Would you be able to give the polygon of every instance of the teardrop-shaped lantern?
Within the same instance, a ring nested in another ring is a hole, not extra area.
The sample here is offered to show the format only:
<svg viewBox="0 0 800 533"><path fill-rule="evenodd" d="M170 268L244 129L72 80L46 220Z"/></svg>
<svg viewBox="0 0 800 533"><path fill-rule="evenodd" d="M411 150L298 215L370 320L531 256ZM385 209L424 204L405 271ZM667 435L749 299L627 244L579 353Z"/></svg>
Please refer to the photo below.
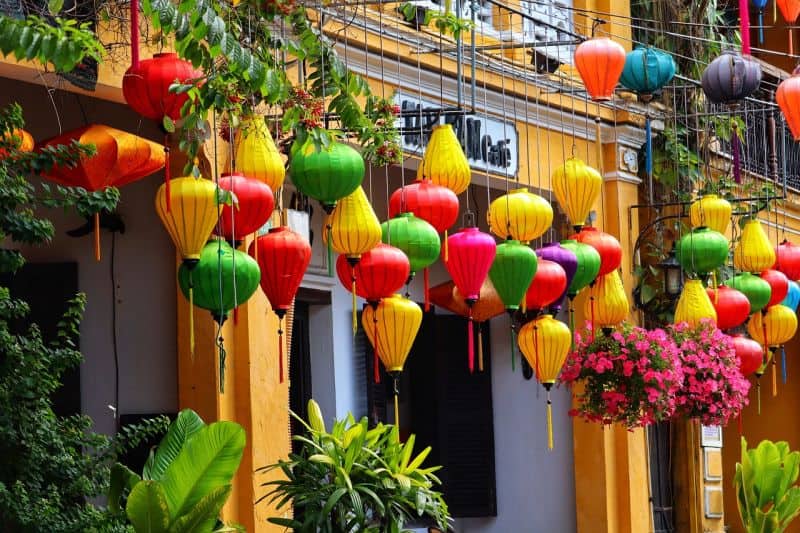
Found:
<svg viewBox="0 0 800 533"><path fill-rule="evenodd" d="M796 0L776 0L776 3L784 19L788 25L793 25L797 20L800 15L800 1Z"/></svg>
<svg viewBox="0 0 800 533"><path fill-rule="evenodd" d="M701 281L694 279L686 281L679 299L677 303L674 318L674 323L679 324L685 322L694 327L699 326L702 320L710 320L716 324L717 318L717 313Z"/></svg>
<svg viewBox="0 0 800 533"><path fill-rule="evenodd" d="M800 246L795 245L787 240L785 240L776 247L776 261L773 268L784 273L789 280L800 280Z"/></svg>
<svg viewBox="0 0 800 533"><path fill-rule="evenodd" d="M235 167L237 171L249 177L265 183L275 192L283 185L286 173L284 162L270 132L264 117L259 115L253 115L243 119L236 133L232 152L235 154Z"/></svg>
<svg viewBox="0 0 800 533"><path fill-rule="evenodd" d="M456 222L459 211L459 204L457 195L450 189L427 180L417 180L394 191L390 197L389 216L393 217L403 213L411 213L432 225L440 234L445 232Z"/></svg>
<svg viewBox="0 0 800 533"><path fill-rule="evenodd" d="M550 397L550 391L556 380L563 366L571 346L572 336L568 327L561 322L556 320L550 315L543 315L523 325L518 335L518 345L531 367L535 372L537 379L547 390L547 414L548 448L553 449L552 416L552 403Z"/></svg>
<svg viewBox="0 0 800 533"><path fill-rule="evenodd" d="M744 377L748 377L757 371L763 365L763 349L759 343L749 338L742 335L736 335L732 337L734 349L739 360L739 369Z"/></svg>
<svg viewBox="0 0 800 533"><path fill-rule="evenodd" d="M353 263L357 262L360 256L372 248L381 241L381 225L362 187L358 186L354 192L339 201L326 222L327 231L326 244L329 239L332 250L344 255Z"/></svg>
<svg viewBox="0 0 800 533"><path fill-rule="evenodd" d="M584 316L590 320L593 330L599 327L605 329L612 328L618 325L628 317L630 306L619 272L615 270L607 274L599 277L594 285L590 289L589 296L586 300Z"/></svg>
<svg viewBox="0 0 800 533"><path fill-rule="evenodd" d="M595 101L604 101L611 100L616 86L624 69L626 57L625 50L620 44L605 37L597 37L586 40L576 47L574 55L574 63L591 99Z"/></svg>
<svg viewBox="0 0 800 533"><path fill-rule="evenodd" d="M547 244L535 251L539 258L548 260L558 264L564 271L566 275L566 284L563 291L556 300L550 304L550 310L555 316L561 309L564 297L567 295L567 290L573 279L577 270L578 264L576 254L570 250L561 246L562 245L557 242Z"/></svg>
<svg viewBox="0 0 800 533"><path fill-rule="evenodd" d="M552 206L541 196L531 193L525 187L511 191L505 195L499 197L492 202L487 213L487 219L491 232L503 239L509 238L520 241L525 244L542 235L552 226L553 214Z"/></svg>
<svg viewBox="0 0 800 533"><path fill-rule="evenodd" d="M202 178L182 177L171 180L171 209L167 209L167 185L162 183L157 192L155 202L155 208L184 262L189 264L199 261L201 253L217 222L219 212L217 186L214 182Z"/></svg>
<svg viewBox="0 0 800 533"><path fill-rule="evenodd" d="M374 306L383 298L390 296L405 284L410 274L410 263L405 254L398 248L383 243L379 243L361 256L360 260L353 268L348 262L346 256L340 254L336 263L336 271L340 281L345 287L350 287L354 270L356 281L356 293Z"/></svg>
<svg viewBox="0 0 800 533"><path fill-rule="evenodd" d="M533 312L537 312L542 310L559 299L564 292L568 285L566 272L559 264L549 260L539 258L537 270L529 286L525 296L527 309Z"/></svg>
<svg viewBox="0 0 800 533"><path fill-rule="evenodd" d="M427 222L411 213L403 213L381 224L383 242L398 248L408 257L412 276L416 273L432 264L439 257L441 243L436 229Z"/></svg>
<svg viewBox="0 0 800 533"><path fill-rule="evenodd" d="M572 157L554 171L551 178L551 184L554 194L576 231L583 227L593 206L600 194L603 181L599 172L578 158Z"/></svg>
<svg viewBox="0 0 800 533"><path fill-rule="evenodd" d="M593 247L599 253L601 260L600 267L597 278L606 275L619 268L622 260L622 248L618 240L613 236L590 226L584 226L579 233L570 237L570 238Z"/></svg>
<svg viewBox="0 0 800 533"><path fill-rule="evenodd" d="M732 206L728 201L714 194L707 194L690 204L690 218L692 227L696 228L703 226L707 227L724 235L728 228L730 222L732 211Z"/></svg>
<svg viewBox="0 0 800 533"><path fill-rule="evenodd" d="M787 123L795 141L800 141L800 68L795 68L791 76L780 83L775 94L775 99ZM800 7L800 1L792 0L796 2Z"/></svg>
<svg viewBox="0 0 800 533"><path fill-rule="evenodd" d="M456 194L460 194L466 190L471 180L471 172L468 160L454 131L451 124L439 124L433 126L431 135L417 173L417 179L429 180L435 184L447 187Z"/></svg>
<svg viewBox="0 0 800 533"><path fill-rule="evenodd" d="M775 250L770 243L768 236L761 223L758 219L753 218L746 222L739 241L733 253L734 266L738 269L744 272L759 273L772 267L776 260Z"/></svg>
<svg viewBox="0 0 800 533"><path fill-rule="evenodd" d="M751 95L757 90L761 83L762 73L759 63L750 57L746 57L732 51L726 51L710 63L703 72L701 81L703 90L709 101L719 104L730 104L738 102Z"/></svg>
<svg viewBox="0 0 800 533"><path fill-rule="evenodd" d="M752 316L748 324L748 332L752 338L763 346L778 346L789 342L794 336L796 332L798 323L796 314L790 309L782 305L775 305L767 310L765 313L757 313Z"/></svg>
<svg viewBox="0 0 800 533"><path fill-rule="evenodd" d="M460 292L451 280L442 283L431 288L431 299L434 304L467 319L472 312L474 322L480 323L503 314L505 310L504 305L491 280L488 276L481 288L479 300L474 303L470 309Z"/></svg>
<svg viewBox="0 0 800 533"><path fill-rule="evenodd" d="M190 63L179 58L176 53L159 53L148 59L141 60L137 65L133 65L126 71L122 81L123 96L130 107L139 114L160 124L164 117L168 117L174 121L180 119L182 106L188 101L189 93L175 93L168 89L175 83L187 84L203 76L202 71L195 69Z"/></svg>
<svg viewBox="0 0 800 533"><path fill-rule="evenodd" d="M364 161L360 153L348 145L340 142L333 142L326 148L317 149L313 141L309 140L302 146L294 148L290 166L291 176L292 181L299 191L319 201L326 212L330 214L335 206L337 201L351 194L361 185L365 171Z"/></svg>
<svg viewBox="0 0 800 533"><path fill-rule="evenodd" d="M511 311L517 310L537 270L538 261L536 253L529 247L522 244L516 240L507 240L497 246L496 255L489 273L489 277L503 302L506 310Z"/></svg>
<svg viewBox="0 0 800 533"><path fill-rule="evenodd" d="M750 313L753 314L759 312L768 304L771 294L771 289L770 285L759 277L747 272L738 274L724 284L743 293L747 298L750 303Z"/></svg>
<svg viewBox="0 0 800 533"><path fill-rule="evenodd" d="M723 234L703 226L693 229L679 240L676 246L676 257L685 271L700 275L705 275L721 267L727 260L729 251L728 241Z"/></svg>
<svg viewBox="0 0 800 533"><path fill-rule="evenodd" d="M787 296L789 288L789 281L783 273L772 269L768 269L761 273L760 277L769 284L771 289L770 298L766 306L768 308L781 303Z"/></svg>
<svg viewBox="0 0 800 533"><path fill-rule="evenodd" d="M661 50L647 46L638 46L633 50L627 53L624 68L620 80L621 84L639 95L640 100L647 102L652 98L653 93L657 92L672 80L676 73L676 63L670 54Z"/></svg>
<svg viewBox="0 0 800 533"><path fill-rule="evenodd" d="M795 281L789 281L789 287L787 295L781 303L783 305L787 307L796 312L798 307L800 304L800 285Z"/></svg>
<svg viewBox="0 0 800 533"><path fill-rule="evenodd" d="M706 292L716 312L717 320L717 327L723 331L737 327L743 324L747 319L750 314L750 303L745 294L737 290L724 285L714 288L707 288Z"/></svg>
<svg viewBox="0 0 800 533"><path fill-rule="evenodd" d="M568 298L573 298L577 295L579 291L586 287L596 279L600 269L601 261L600 255L594 247L577 241L573 239L567 239L560 242L563 247L571 251L576 255L577 263L577 268L574 276L568 287L567 294Z"/></svg>
<svg viewBox="0 0 800 533"><path fill-rule="evenodd" d="M240 174L225 174L219 180L219 188L231 192L235 195L235 204L222 206L219 222L219 233L227 240L241 241L246 236L253 233L259 229L269 220L274 208L274 197L271 189L267 184Z"/></svg>

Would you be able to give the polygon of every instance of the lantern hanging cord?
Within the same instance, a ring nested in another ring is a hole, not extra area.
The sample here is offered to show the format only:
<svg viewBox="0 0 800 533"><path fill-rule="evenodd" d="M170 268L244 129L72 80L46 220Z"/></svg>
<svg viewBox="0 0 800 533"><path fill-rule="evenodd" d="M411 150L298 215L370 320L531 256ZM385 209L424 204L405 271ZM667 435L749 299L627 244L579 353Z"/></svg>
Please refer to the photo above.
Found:
<svg viewBox="0 0 800 533"><path fill-rule="evenodd" d="M112 291L111 314L112 342L113 357L115 370L114 385L114 407L115 431L119 433L120 425L120 405L119 400L120 396L119 392L120 388L120 368L118 348L117 323L117 297L118 299L115 263L116 251L116 232L111 232L111 239L110 278Z"/></svg>
<svg viewBox="0 0 800 533"><path fill-rule="evenodd" d="M224 394L225 373L226 363L226 351L224 345L224 340L221 334L221 323L218 327L218 333L217 346L219 354L219 388L220 394Z"/></svg>
<svg viewBox="0 0 800 533"><path fill-rule="evenodd" d="M551 392L551 384L545 384L546 392L547 390L546 407L547 438L548 445L548 449L552 451L554 448L553 425L552 407Z"/></svg>
<svg viewBox="0 0 800 533"><path fill-rule="evenodd" d="M398 439L399 437L400 427L399 404L399 372L393 372L392 376L393 378L394 409L394 421L398 431Z"/></svg>

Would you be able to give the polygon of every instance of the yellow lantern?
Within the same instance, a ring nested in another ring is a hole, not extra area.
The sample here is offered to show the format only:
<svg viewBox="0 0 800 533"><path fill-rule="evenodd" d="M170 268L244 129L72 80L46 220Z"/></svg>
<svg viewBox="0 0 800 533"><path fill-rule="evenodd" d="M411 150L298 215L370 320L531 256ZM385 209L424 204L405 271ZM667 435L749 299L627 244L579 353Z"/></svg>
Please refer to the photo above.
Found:
<svg viewBox="0 0 800 533"><path fill-rule="evenodd" d="M603 180L599 172L577 157L571 157L551 175L551 184L553 192L577 232L583 226L591 210L601 191Z"/></svg>
<svg viewBox="0 0 800 533"><path fill-rule="evenodd" d="M269 185L272 190L277 191L282 185L286 174L284 162L273 139L263 116L255 115L243 120L235 136L234 148L235 160L235 170L248 177L256 179ZM228 168L232 168L229 163Z"/></svg>
<svg viewBox="0 0 800 533"><path fill-rule="evenodd" d="M629 303L618 269L598 278L594 285L589 287L589 296L586 300L585 307L585 316L590 318L593 332L597 326L605 329L614 327L627 318L630 310Z"/></svg>
<svg viewBox="0 0 800 533"><path fill-rule="evenodd" d="M459 141L450 124L441 124L433 126L431 135L422 160L417 172L417 179L427 179L438 185L444 186L459 194L466 190L471 180L471 172L468 161Z"/></svg>
<svg viewBox="0 0 800 533"><path fill-rule="evenodd" d="M772 387L773 396L777 395L777 372L774 359L771 354L770 347L777 347L790 341L796 333L798 325L797 315L788 307L780 304L771 306L767 310L752 315L747 327L750 336L764 347L764 363L756 372L756 376L760 377L766 369L766 365L772 360Z"/></svg>
<svg viewBox="0 0 800 533"><path fill-rule="evenodd" d="M487 219L491 232L503 239L510 238L526 243L544 234L551 225L553 220L553 210L551 205L541 196L531 193L526 188L519 188L511 191L493 201L487 213Z"/></svg>
<svg viewBox="0 0 800 533"><path fill-rule="evenodd" d="M677 304L674 319L674 323L678 324L686 321L690 326L694 327L698 326L703 319L707 319L712 320L716 325L717 317L717 313L701 281L693 279L687 281L684 286Z"/></svg>
<svg viewBox="0 0 800 533"><path fill-rule="evenodd" d="M734 266L738 269L745 272L758 273L771 268L774 264L776 259L775 250L768 237L760 221L755 217L746 222L739 241L734 251Z"/></svg>
<svg viewBox="0 0 800 533"><path fill-rule="evenodd" d="M531 367L535 370L537 379L547 391L547 420L548 448L553 450L552 415L552 404L550 396L550 391L558 376L563 366L571 346L572 336L568 327L563 323L554 319L551 315L545 314L525 324L519 332L517 339L518 345Z"/></svg>
<svg viewBox="0 0 800 533"><path fill-rule="evenodd" d="M217 223L219 210L216 184L206 178L182 177L171 180L171 209L167 210L167 200L166 185L162 183L157 192L155 202L156 211L188 268L192 268L200 259L201 252Z"/></svg>
<svg viewBox="0 0 800 533"><path fill-rule="evenodd" d="M367 305L362 314L362 325L369 340L389 374L393 377L394 385L395 423L399 426L398 397L398 380L422 322L422 310L416 303L395 293L390 297L382 299L376 308Z"/></svg>
<svg viewBox="0 0 800 533"><path fill-rule="evenodd" d="M690 219L692 227L697 227L704 226L723 234L727 231L732 212L732 206L728 201L714 194L707 194L692 203L690 207Z"/></svg>

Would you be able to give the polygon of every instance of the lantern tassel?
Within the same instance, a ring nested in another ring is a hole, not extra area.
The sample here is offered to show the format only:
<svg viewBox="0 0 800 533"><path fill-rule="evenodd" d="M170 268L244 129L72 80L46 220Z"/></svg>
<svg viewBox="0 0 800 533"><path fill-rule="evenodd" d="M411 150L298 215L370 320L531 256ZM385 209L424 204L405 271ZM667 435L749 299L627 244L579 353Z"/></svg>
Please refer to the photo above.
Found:
<svg viewBox="0 0 800 533"><path fill-rule="evenodd" d="M282 322L282 318L279 318L278 341L279 377L279 383L284 383L283 358L283 337Z"/></svg>
<svg viewBox="0 0 800 533"><path fill-rule="evenodd" d="M140 63L139 50L139 4L138 0L131 0L130 4L131 32L131 61L133 68L138 67Z"/></svg>
<svg viewBox="0 0 800 533"><path fill-rule="evenodd" d="M474 349L473 326L472 310L470 306L468 321L468 366L470 374L474 373Z"/></svg>
<svg viewBox="0 0 800 533"><path fill-rule="evenodd" d="M332 237L332 229L329 224L327 227L327 234L328 234L326 250L327 256L327 261L328 277L332 276L332 245L331 241Z"/></svg>
<svg viewBox="0 0 800 533"><path fill-rule="evenodd" d="M431 311L430 310L429 283L429 270L426 266L423 271L424 291L424 308L425 312Z"/></svg>
<svg viewBox="0 0 800 533"><path fill-rule="evenodd" d="M448 236L448 231L449 230L445 229L444 236L444 245L443 260L446 264L447 263L449 259L449 255Z"/></svg>
<svg viewBox="0 0 800 533"><path fill-rule="evenodd" d="M398 431L398 439L399 437L400 427L399 404L399 385L397 376L395 375L393 378L394 405L394 421Z"/></svg>
<svg viewBox="0 0 800 533"><path fill-rule="evenodd" d="M790 27L788 31L789 33L788 37L788 41L789 55L792 56L794 55L793 46L793 31Z"/></svg>
<svg viewBox="0 0 800 533"><path fill-rule="evenodd" d="M515 361L516 357L515 350L515 346L516 342L514 329L512 326L509 331L510 331L510 338L511 368L512 372L515 372Z"/></svg>
<svg viewBox="0 0 800 533"><path fill-rule="evenodd" d="M777 396L777 365L774 357L773 356L772 363L772 396L775 397Z"/></svg>
<svg viewBox="0 0 800 533"><path fill-rule="evenodd" d="M595 339L595 299L593 293L590 296L590 315L591 313L590 321L591 339L593 343Z"/></svg>
<svg viewBox="0 0 800 533"><path fill-rule="evenodd" d="M737 184L741 184L740 152L740 149L738 133L738 128L734 122L733 128L732 143L733 171L733 175L734 179Z"/></svg>
<svg viewBox="0 0 800 533"><path fill-rule="evenodd" d="M570 298L568 313L569 317L568 324L570 332L571 338L571 351L575 349L574 333L575 327L575 312L574 308L572 304L572 298Z"/></svg>
<svg viewBox="0 0 800 533"><path fill-rule="evenodd" d="M781 360L782 378L783 384L787 384L787 379L788 373L786 365L787 361L786 356L785 346L781 346Z"/></svg>
<svg viewBox="0 0 800 533"><path fill-rule="evenodd" d="M481 324L478 324L478 366L479 372L484 372L483 348L482 333L482 329Z"/></svg>
<svg viewBox="0 0 800 533"><path fill-rule="evenodd" d="M234 326L238 325L239 319L239 310L238 306L233 308L233 320Z"/></svg>
<svg viewBox="0 0 800 533"><path fill-rule="evenodd" d="M547 429L548 449L553 451L554 447L552 412L552 403L550 395L550 389L548 386L547 391L546 411L547 423Z"/></svg>
<svg viewBox="0 0 800 533"><path fill-rule="evenodd" d="M219 374L220 378L219 389L221 394L224 394L225 373L226 361L226 352L224 346L224 340L222 336L219 335L217 345L219 353Z"/></svg>
<svg viewBox="0 0 800 533"><path fill-rule="evenodd" d="M171 180L170 161L170 149L168 145L169 141L169 135L167 134L164 139L165 167L164 165L165 193L166 211L171 213L171 189L170 184Z"/></svg>
<svg viewBox="0 0 800 533"><path fill-rule="evenodd" d="M756 385L757 397L757 413L760 417L761 413L761 394L760 379L757 379Z"/></svg>
<svg viewBox="0 0 800 533"><path fill-rule="evenodd" d="M99 262L101 259L100 233L100 216L98 211L94 215L94 252L96 261Z"/></svg>
<svg viewBox="0 0 800 533"><path fill-rule="evenodd" d="M194 362L195 347L194 324L193 284L192 273L190 269L189 274L189 333L190 355L192 362Z"/></svg>
<svg viewBox="0 0 800 533"><path fill-rule="evenodd" d="M645 119L645 132L646 136L645 145L645 170L648 176L651 177L653 172L652 153L652 136L651 119L649 113L647 113Z"/></svg>
<svg viewBox="0 0 800 533"><path fill-rule="evenodd" d="M355 272L353 271L351 288L352 302L352 331L354 338L356 334L358 329L357 314L357 308L356 281Z"/></svg>
<svg viewBox="0 0 800 533"><path fill-rule="evenodd" d="M748 0L739 0L740 29L741 35L741 49L743 55L751 55L750 36L750 30L749 11Z"/></svg>
<svg viewBox="0 0 800 533"><path fill-rule="evenodd" d="M763 9L760 9L758 14L759 36L759 45L762 45L764 41L764 32L763 28L764 24L763 17Z"/></svg>
<svg viewBox="0 0 800 533"><path fill-rule="evenodd" d="M374 359L373 363L374 369L374 383L379 384L381 381L380 375L379 344L378 331L377 308L373 316L374 334L373 336L374 340Z"/></svg>

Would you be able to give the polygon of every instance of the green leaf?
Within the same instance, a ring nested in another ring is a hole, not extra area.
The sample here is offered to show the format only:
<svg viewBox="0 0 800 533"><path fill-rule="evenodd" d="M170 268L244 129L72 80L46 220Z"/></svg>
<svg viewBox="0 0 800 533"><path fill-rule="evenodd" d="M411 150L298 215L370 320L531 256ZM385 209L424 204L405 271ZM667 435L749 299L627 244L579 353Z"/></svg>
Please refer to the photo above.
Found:
<svg viewBox="0 0 800 533"><path fill-rule="evenodd" d="M51 15L57 15L62 11L64 0L48 0L48 9Z"/></svg>
<svg viewBox="0 0 800 533"><path fill-rule="evenodd" d="M165 131L169 133L174 133L175 131L175 126L174 122L169 116L165 115L164 116L162 120L162 126Z"/></svg>
<svg viewBox="0 0 800 533"><path fill-rule="evenodd" d="M115 513L121 511L120 501L124 490L132 490L137 483L141 481L141 477L124 465L120 463L116 463L111 469L110 478L110 483L108 495L108 507L111 512Z"/></svg>
<svg viewBox="0 0 800 533"><path fill-rule="evenodd" d="M126 507L126 513L137 533L167 533L170 522L168 506L163 487L157 481L145 480L138 483L130 493Z"/></svg>
<svg viewBox="0 0 800 533"><path fill-rule="evenodd" d="M190 409L183 409L170 425L165 436L160 443L155 453L150 456L143 469L143 478L161 480L167 469L178 456L188 440L206 425L197 413Z"/></svg>
<svg viewBox="0 0 800 533"><path fill-rule="evenodd" d="M170 533L204 533L211 532L216 524L220 511L230 495L232 489L231 485L224 485L208 493L186 514L176 520L170 528Z"/></svg>

